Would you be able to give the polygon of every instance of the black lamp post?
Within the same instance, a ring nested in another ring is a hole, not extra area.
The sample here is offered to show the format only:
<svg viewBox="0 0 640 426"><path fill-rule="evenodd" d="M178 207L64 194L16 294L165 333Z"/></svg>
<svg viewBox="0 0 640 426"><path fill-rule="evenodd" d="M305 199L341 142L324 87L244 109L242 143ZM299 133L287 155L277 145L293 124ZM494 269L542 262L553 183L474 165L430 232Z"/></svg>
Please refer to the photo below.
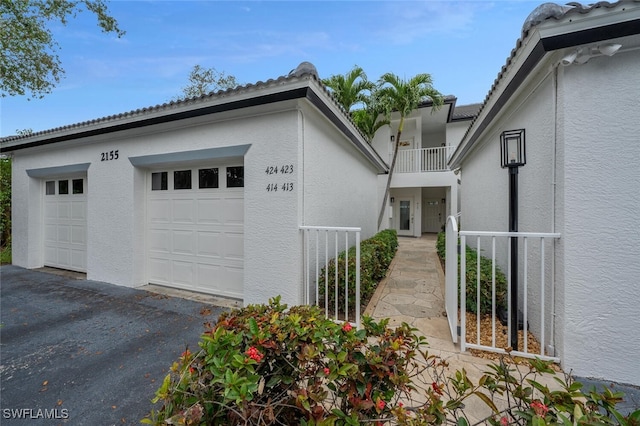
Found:
<svg viewBox="0 0 640 426"><path fill-rule="evenodd" d="M518 168L526 164L525 139L525 129L519 129L516 130L503 131L500 137L501 143L501 168L509 168L509 232L518 232ZM511 314L510 319L510 328L511 345L514 351L518 351L518 241L517 237L510 237L511 263L511 281L510 285L511 297L509 302Z"/></svg>

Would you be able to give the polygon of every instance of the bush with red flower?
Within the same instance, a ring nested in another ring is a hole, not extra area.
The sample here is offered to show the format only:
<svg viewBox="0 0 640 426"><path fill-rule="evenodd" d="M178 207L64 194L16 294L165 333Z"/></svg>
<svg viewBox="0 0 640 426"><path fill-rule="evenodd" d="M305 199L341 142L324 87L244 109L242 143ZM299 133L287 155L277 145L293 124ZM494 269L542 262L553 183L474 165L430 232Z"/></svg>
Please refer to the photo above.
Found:
<svg viewBox="0 0 640 426"><path fill-rule="evenodd" d="M369 319L363 320L363 329L357 329L348 323L340 324L328 319L317 307L303 306L286 307L277 297L267 305L256 305L221 315L217 323L209 327L201 339L199 352L186 351L172 367L156 395L155 401L163 404L159 410L152 412L145 422L152 424L235 425L302 424L355 424L392 418L391 408L412 391L411 380L418 370L416 359L424 342L407 324L392 330L387 327L387 320L377 323Z"/></svg>
<svg viewBox="0 0 640 426"><path fill-rule="evenodd" d="M630 426L640 426L640 410L624 415L615 409L624 396L606 389L602 393L581 390L582 385L572 381L571 377L557 378L558 386L550 388L540 383L539 377L544 374L555 374L548 361L532 360L526 372L502 360L494 365L474 384L463 370L451 371L446 361L427 352L425 340L406 324L393 329L388 327L388 319L378 323L364 317L362 330L348 323L340 324L326 318L318 308L307 306L285 307L277 297L267 305L255 305L221 315L216 324L207 328L196 351L185 350L174 364L158 390L154 401L163 403L158 411L153 411L141 422L156 425L313 425L317 426L366 425L452 425L489 424L497 426L518 425L583 425L600 424ZM467 403L474 398L486 404L492 411L491 415L478 421L477 413L466 411Z"/></svg>

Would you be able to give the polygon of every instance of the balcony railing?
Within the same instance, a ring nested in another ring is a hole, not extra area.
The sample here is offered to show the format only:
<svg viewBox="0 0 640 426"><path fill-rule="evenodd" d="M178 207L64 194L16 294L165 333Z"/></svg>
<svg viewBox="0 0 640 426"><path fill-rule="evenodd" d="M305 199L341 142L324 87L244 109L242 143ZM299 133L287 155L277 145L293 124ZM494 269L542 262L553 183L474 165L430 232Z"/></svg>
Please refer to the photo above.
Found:
<svg viewBox="0 0 640 426"><path fill-rule="evenodd" d="M444 146L446 147L439 147L416 149L402 149L398 151L398 156L396 162L395 173L413 173L426 172L445 171L449 170L447 165L447 161L451 152L455 147Z"/></svg>

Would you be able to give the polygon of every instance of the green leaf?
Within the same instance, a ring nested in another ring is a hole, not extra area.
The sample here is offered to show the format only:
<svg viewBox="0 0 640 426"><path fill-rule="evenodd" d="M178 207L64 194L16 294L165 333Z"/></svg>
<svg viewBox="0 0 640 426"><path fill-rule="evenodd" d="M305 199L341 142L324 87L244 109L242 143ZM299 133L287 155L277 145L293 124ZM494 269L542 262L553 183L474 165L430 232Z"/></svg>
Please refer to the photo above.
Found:
<svg viewBox="0 0 640 426"><path fill-rule="evenodd" d="M573 426L572 422L563 414L558 412L557 417L561 420L561 424L565 426Z"/></svg>
<svg viewBox="0 0 640 426"><path fill-rule="evenodd" d="M473 392L473 394L474 394L480 398L486 405L490 407L495 414L499 414L499 411L494 403L488 396L481 392L477 391Z"/></svg>
<svg viewBox="0 0 640 426"><path fill-rule="evenodd" d="M545 420L541 417L537 415L533 417L531 422L531 426L545 426L546 424Z"/></svg>
<svg viewBox="0 0 640 426"><path fill-rule="evenodd" d="M259 328L256 320L254 319L256 318L250 317L248 323L249 321L249 329L252 335L257 336L259 333Z"/></svg>
<svg viewBox="0 0 640 426"><path fill-rule="evenodd" d="M455 423L459 426L469 426L469 424L465 417L459 417L457 423Z"/></svg>

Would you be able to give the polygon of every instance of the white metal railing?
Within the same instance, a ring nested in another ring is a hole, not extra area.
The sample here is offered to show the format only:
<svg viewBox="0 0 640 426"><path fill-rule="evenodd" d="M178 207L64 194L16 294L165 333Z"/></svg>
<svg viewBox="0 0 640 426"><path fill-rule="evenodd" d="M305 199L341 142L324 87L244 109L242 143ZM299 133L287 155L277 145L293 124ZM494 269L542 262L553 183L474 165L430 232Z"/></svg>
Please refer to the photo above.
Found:
<svg viewBox="0 0 640 426"><path fill-rule="evenodd" d="M447 163L450 154L453 148L445 146L446 147L439 147L415 149L402 149L398 151L398 156L396 162L395 173L411 173L422 172L445 171L449 170Z"/></svg>
<svg viewBox="0 0 640 426"><path fill-rule="evenodd" d="M457 343L458 327L458 228L455 216L449 216L446 223L446 235L445 274L445 306L453 343Z"/></svg>
<svg viewBox="0 0 640 426"><path fill-rule="evenodd" d="M305 303L320 306L320 281L324 280L324 307L326 319L330 317L329 296L329 284L333 279L334 291L333 321L350 321L359 328L361 324L360 311L360 248L361 228L353 227L305 226L299 226L303 233L304 253L304 293ZM355 246L355 276L353 281L349 281L349 267L348 256L349 248ZM349 317L349 286L354 286L355 302L355 311L353 319ZM335 259L335 267L334 276L329 277L329 263L331 259ZM344 271L339 271L339 255L344 250ZM344 303L344 316L340 318L339 301Z"/></svg>
<svg viewBox="0 0 640 426"><path fill-rule="evenodd" d="M491 344L481 343L481 316L477 315L475 342L466 342L466 315L460 315L461 334L461 350L465 352L466 348L505 353L505 348L496 346L496 321L497 317L496 306L496 267L498 263L497 253L505 254L506 258L507 302L511 298L511 271L512 261L508 243L511 237L524 241L520 253L522 264L519 292L523 316L522 325L524 337L522 350L510 352L512 355L531 358L538 358L560 362L554 354L547 354L545 350L546 344L554 341L553 324L555 313L555 285L552 266L549 274L546 267L548 263L553 265L553 241L561 237L559 233L506 232L460 231L460 274L461 278L460 305L462 310L466 310L466 263L467 237L476 237L471 242L477 252L476 312L480 312L481 301L480 270L480 260L483 247L481 240L490 239L491 281ZM528 331L532 332L539 340L540 349L538 353L530 352L528 346ZM508 338L507 347L512 346L511 337L511 317L518 314L511 311L510 303L506 303L507 307ZM539 245L539 251L529 250L530 240L537 241ZM550 240L551 254L547 258L545 252L545 242ZM448 245L446 258L458 255ZM551 330L549 340L546 339L545 332L547 328ZM538 269L529 266L538 262ZM549 295L544 294L547 286L549 286ZM534 324L529 328L529 320ZM500 246L497 250L497 242Z"/></svg>

